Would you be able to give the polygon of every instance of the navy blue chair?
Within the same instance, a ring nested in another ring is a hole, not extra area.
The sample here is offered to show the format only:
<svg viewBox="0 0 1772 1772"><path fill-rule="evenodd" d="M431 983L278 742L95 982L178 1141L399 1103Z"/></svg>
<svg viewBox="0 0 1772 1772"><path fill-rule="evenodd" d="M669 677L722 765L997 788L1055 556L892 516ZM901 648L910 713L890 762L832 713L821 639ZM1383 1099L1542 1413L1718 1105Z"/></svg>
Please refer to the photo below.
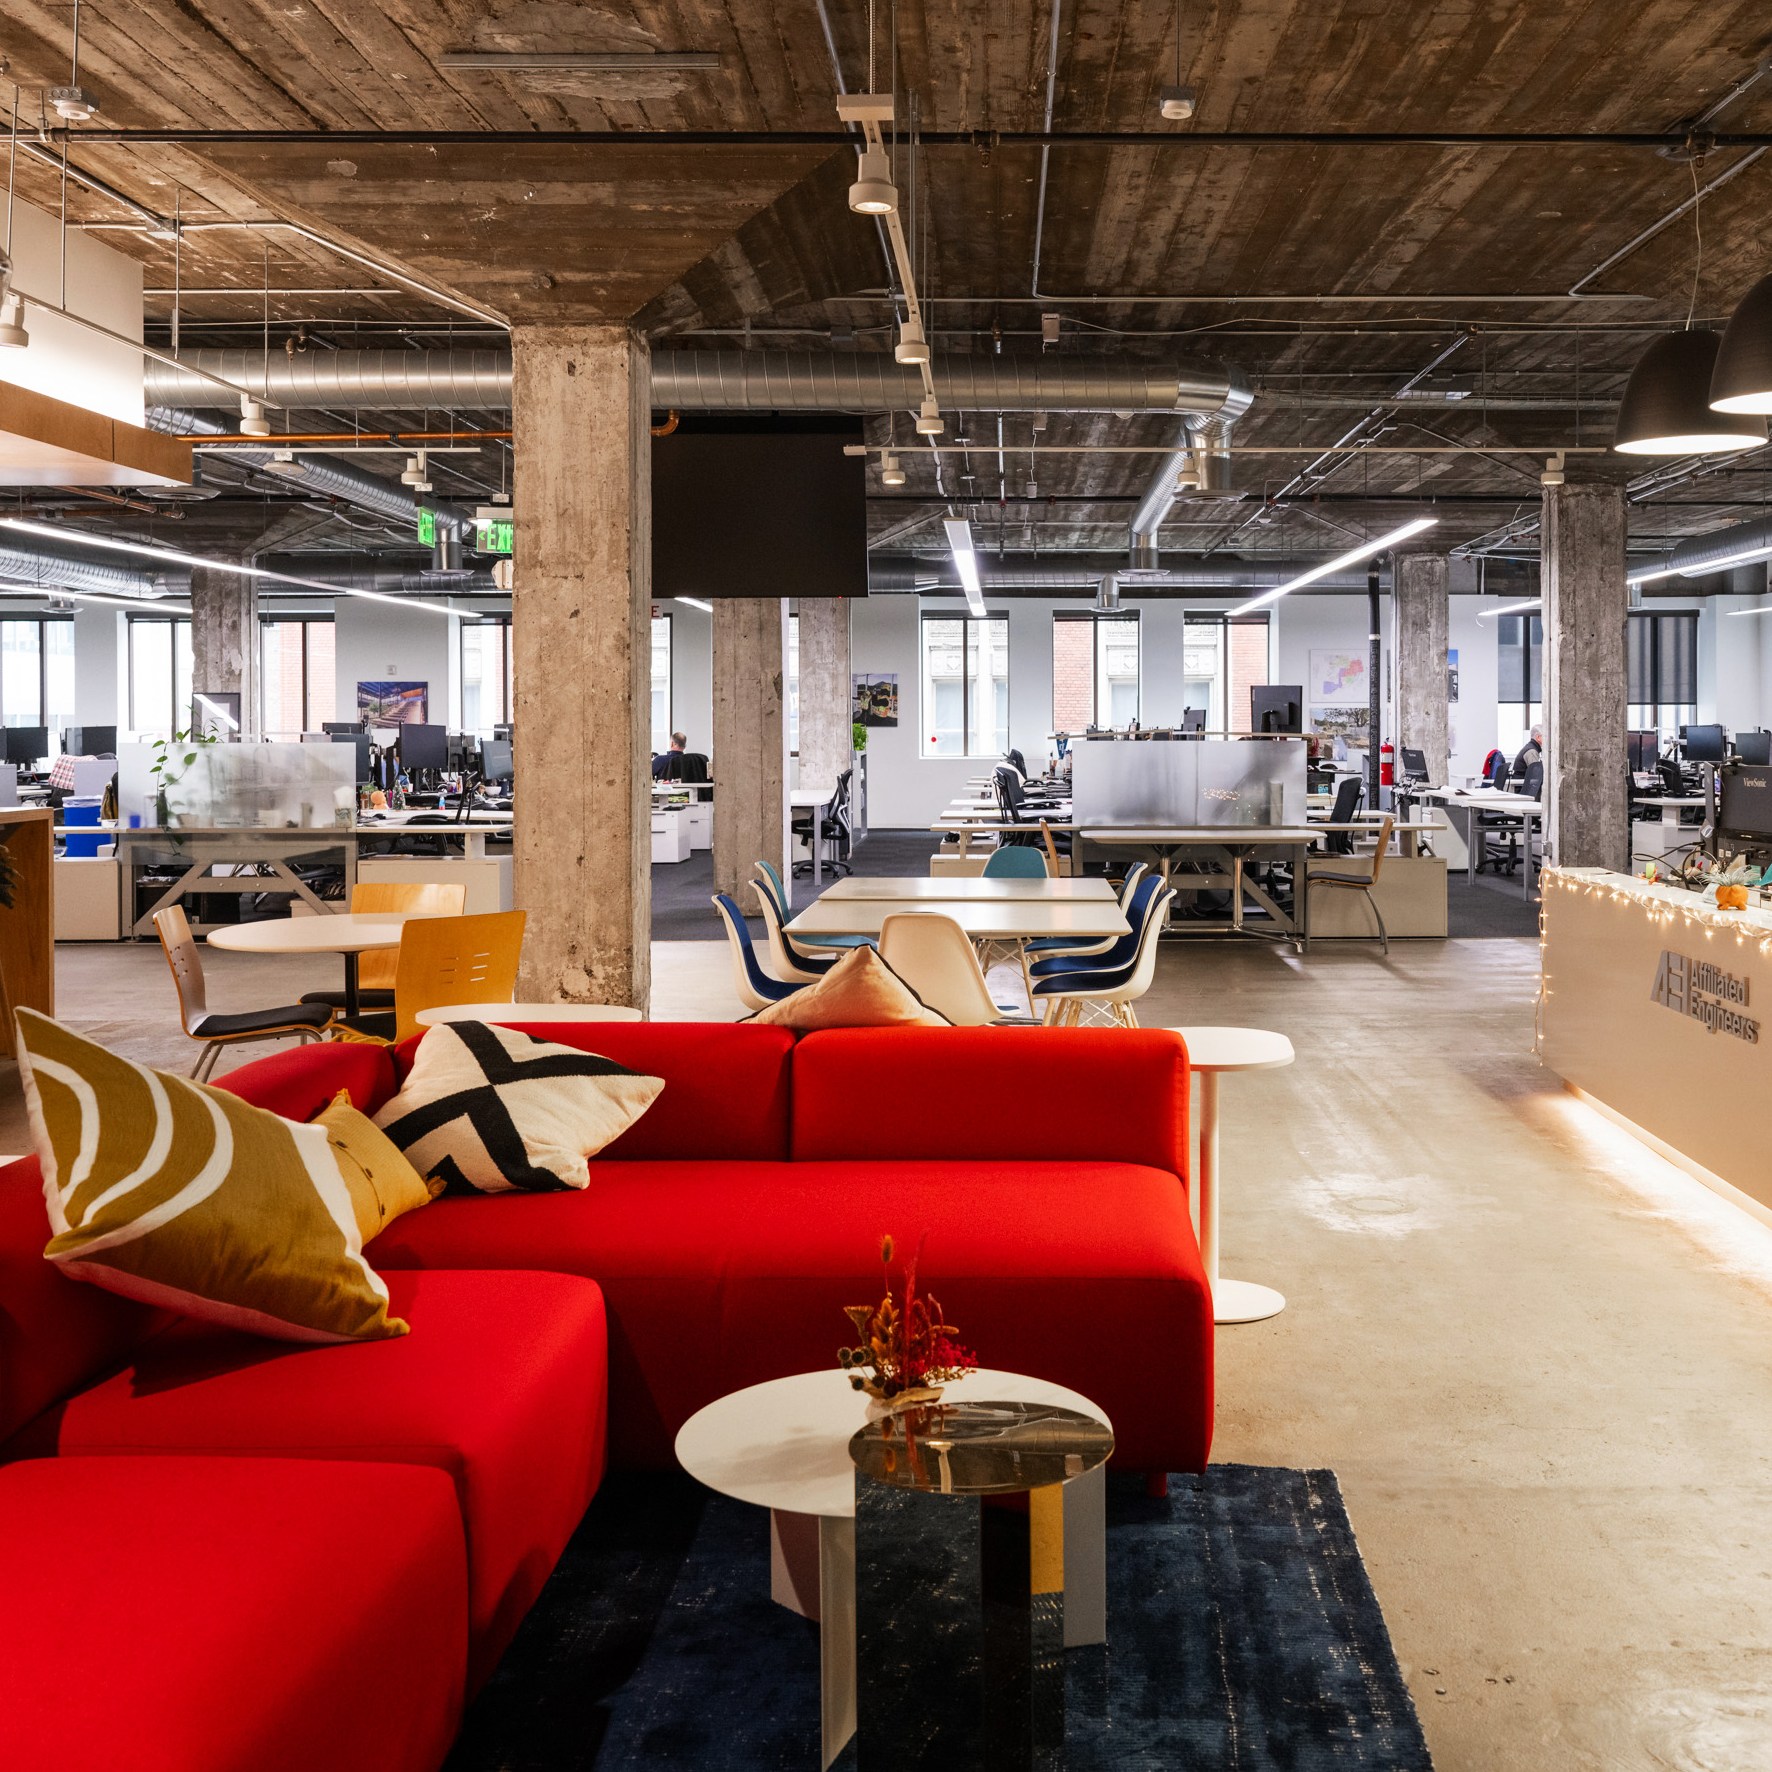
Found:
<svg viewBox="0 0 1772 1772"><path fill-rule="evenodd" d="M1069 975L1118 973L1135 963L1138 954L1149 903L1165 888L1161 877L1153 873L1141 877L1125 910L1130 932L1114 941L1105 951L1086 954L1054 955L1034 962L1030 969L1035 981Z"/></svg>
<svg viewBox="0 0 1772 1772"><path fill-rule="evenodd" d="M725 923L733 956L735 980L741 1000L753 1011L760 1010L791 995L801 986L776 979L765 972L759 961L742 912L730 895L713 894L712 902Z"/></svg>

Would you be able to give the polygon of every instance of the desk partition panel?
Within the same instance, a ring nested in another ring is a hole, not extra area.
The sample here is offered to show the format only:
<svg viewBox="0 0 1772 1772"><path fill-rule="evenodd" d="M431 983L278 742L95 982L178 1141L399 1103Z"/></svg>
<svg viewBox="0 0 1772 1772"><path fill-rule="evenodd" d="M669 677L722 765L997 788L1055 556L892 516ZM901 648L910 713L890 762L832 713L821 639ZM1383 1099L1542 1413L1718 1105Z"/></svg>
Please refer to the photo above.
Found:
<svg viewBox="0 0 1772 1772"><path fill-rule="evenodd" d="M1084 743L1073 747L1073 810L1076 823L1104 827L1266 827L1303 823L1306 804L1306 745L1302 739L1206 740L1169 743L1126 741Z"/></svg>

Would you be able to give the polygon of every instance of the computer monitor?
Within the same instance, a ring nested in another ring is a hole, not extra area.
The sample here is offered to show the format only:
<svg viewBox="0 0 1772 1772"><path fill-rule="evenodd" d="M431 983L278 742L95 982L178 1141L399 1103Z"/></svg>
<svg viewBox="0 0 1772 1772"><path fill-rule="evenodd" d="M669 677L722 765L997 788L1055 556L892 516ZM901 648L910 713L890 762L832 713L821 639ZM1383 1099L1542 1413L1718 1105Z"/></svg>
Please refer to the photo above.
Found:
<svg viewBox="0 0 1772 1772"><path fill-rule="evenodd" d="M489 782L509 782L512 778L514 765L512 740L492 738L483 740L481 746L481 767L484 778Z"/></svg>
<svg viewBox="0 0 1772 1772"><path fill-rule="evenodd" d="M1680 733L1687 762L1705 762L1720 763L1726 758L1725 729L1721 724L1683 725Z"/></svg>
<svg viewBox="0 0 1772 1772"><path fill-rule="evenodd" d="M114 725L86 725L66 728L63 733L64 751L68 754L78 756L116 756L118 728Z"/></svg>
<svg viewBox="0 0 1772 1772"><path fill-rule="evenodd" d="M1257 733L1302 734L1303 685L1264 685L1251 687L1251 730Z"/></svg>
<svg viewBox="0 0 1772 1772"><path fill-rule="evenodd" d="M325 731L305 731L299 734L300 742L306 744L330 744L335 736Z"/></svg>
<svg viewBox="0 0 1772 1772"><path fill-rule="evenodd" d="M424 771L442 772L448 766L448 734L445 726L438 724L404 723L398 727L398 743L401 765L409 773Z"/></svg>
<svg viewBox="0 0 1772 1772"><path fill-rule="evenodd" d="M1717 824L1719 831L1731 836L1746 838L1762 844L1772 840L1772 775L1763 767L1748 765L1728 768L1722 772Z"/></svg>
<svg viewBox="0 0 1772 1772"><path fill-rule="evenodd" d="M1632 773L1648 773L1655 769L1659 751L1659 736L1655 730L1635 730L1628 733L1627 740L1629 767Z"/></svg>
<svg viewBox="0 0 1772 1772"><path fill-rule="evenodd" d="M28 770L35 770L43 759L50 754L49 729L44 726L10 726L5 728L5 760Z"/></svg>
<svg viewBox="0 0 1772 1772"><path fill-rule="evenodd" d="M1737 759L1744 764L1760 767L1772 765L1772 733L1764 730L1754 730L1737 734L1734 741L1734 748Z"/></svg>
<svg viewBox="0 0 1772 1772"><path fill-rule="evenodd" d="M329 735L338 736L356 734L363 730L360 722L335 722L322 722L322 730Z"/></svg>
<svg viewBox="0 0 1772 1772"><path fill-rule="evenodd" d="M514 736L514 729L511 723L496 723L493 728L493 736L499 739L512 740Z"/></svg>
<svg viewBox="0 0 1772 1772"><path fill-rule="evenodd" d="M1205 728L1206 709L1184 708L1179 730L1191 733L1203 733Z"/></svg>
<svg viewBox="0 0 1772 1772"><path fill-rule="evenodd" d="M354 729L328 734L331 743L350 743L356 747L356 779L360 782L373 780L375 747L367 732Z"/></svg>
<svg viewBox="0 0 1772 1772"><path fill-rule="evenodd" d="M1430 777L1424 750L1408 747L1401 747L1400 752L1403 777L1407 781L1426 783Z"/></svg>

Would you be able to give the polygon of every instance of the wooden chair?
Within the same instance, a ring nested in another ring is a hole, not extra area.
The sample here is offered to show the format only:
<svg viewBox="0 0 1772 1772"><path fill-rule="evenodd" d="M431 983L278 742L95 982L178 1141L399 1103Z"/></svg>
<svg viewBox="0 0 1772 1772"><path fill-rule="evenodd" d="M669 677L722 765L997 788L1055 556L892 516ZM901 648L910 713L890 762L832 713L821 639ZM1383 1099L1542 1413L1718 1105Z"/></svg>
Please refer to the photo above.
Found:
<svg viewBox="0 0 1772 1772"><path fill-rule="evenodd" d="M393 1013L360 1016L347 1024L354 1033L401 1041L423 1031L416 1017L425 1009L468 1003L513 1001L527 913L515 911L467 916L417 918L403 926L397 953Z"/></svg>
<svg viewBox="0 0 1772 1772"><path fill-rule="evenodd" d="M1387 812L1378 826L1376 848L1368 858L1351 857L1338 861L1333 869L1318 870L1306 863L1306 894L1321 886L1342 890L1356 890L1362 892L1377 924L1383 954L1388 955L1388 935L1381 912L1373 895L1391 838L1395 819ZM1370 861L1369 867L1360 866L1362 860Z"/></svg>
<svg viewBox="0 0 1772 1772"><path fill-rule="evenodd" d="M350 914L405 913L416 916L460 916L465 912L466 884L458 883L371 881L354 884L350 900ZM363 1010L394 1008L397 949L366 951L359 959L359 1008ZM306 992L300 1000L305 1004L322 1004L340 1013L347 1007L343 990Z"/></svg>
<svg viewBox="0 0 1772 1772"><path fill-rule="evenodd" d="M182 907L175 905L155 913L153 921L174 980L184 1033L204 1047L191 1073L194 1080L203 1082L211 1074L224 1046L259 1040L292 1037L304 1043L321 1039L334 1018L331 1009L321 1004L304 1003L232 1014L215 1014L207 1009L205 980L197 947Z"/></svg>

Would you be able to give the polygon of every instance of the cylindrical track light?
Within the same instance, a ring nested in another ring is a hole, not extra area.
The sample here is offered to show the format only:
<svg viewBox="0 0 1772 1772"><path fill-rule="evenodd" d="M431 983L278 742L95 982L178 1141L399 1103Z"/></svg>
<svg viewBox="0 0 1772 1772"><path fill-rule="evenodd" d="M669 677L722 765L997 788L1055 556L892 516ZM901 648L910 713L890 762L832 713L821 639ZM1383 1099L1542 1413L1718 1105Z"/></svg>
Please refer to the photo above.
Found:
<svg viewBox="0 0 1772 1772"><path fill-rule="evenodd" d="M915 429L918 435L928 436L941 435L945 427L938 405L933 395L926 395L921 403L915 423Z"/></svg>
<svg viewBox="0 0 1772 1772"><path fill-rule="evenodd" d="M900 487L906 483L906 476L898 457L895 453L888 451L881 456L881 480L883 485L890 487Z"/></svg>
<svg viewBox="0 0 1772 1772"><path fill-rule="evenodd" d="M848 193L849 206L852 211L864 214L887 214L897 211L898 193L891 180L890 166L885 152L878 148L866 148L859 153L857 176Z"/></svg>
<svg viewBox="0 0 1772 1772"><path fill-rule="evenodd" d="M920 322L914 319L907 319L901 327L900 337L894 352L896 362L910 365L921 364L930 361L930 349Z"/></svg>

